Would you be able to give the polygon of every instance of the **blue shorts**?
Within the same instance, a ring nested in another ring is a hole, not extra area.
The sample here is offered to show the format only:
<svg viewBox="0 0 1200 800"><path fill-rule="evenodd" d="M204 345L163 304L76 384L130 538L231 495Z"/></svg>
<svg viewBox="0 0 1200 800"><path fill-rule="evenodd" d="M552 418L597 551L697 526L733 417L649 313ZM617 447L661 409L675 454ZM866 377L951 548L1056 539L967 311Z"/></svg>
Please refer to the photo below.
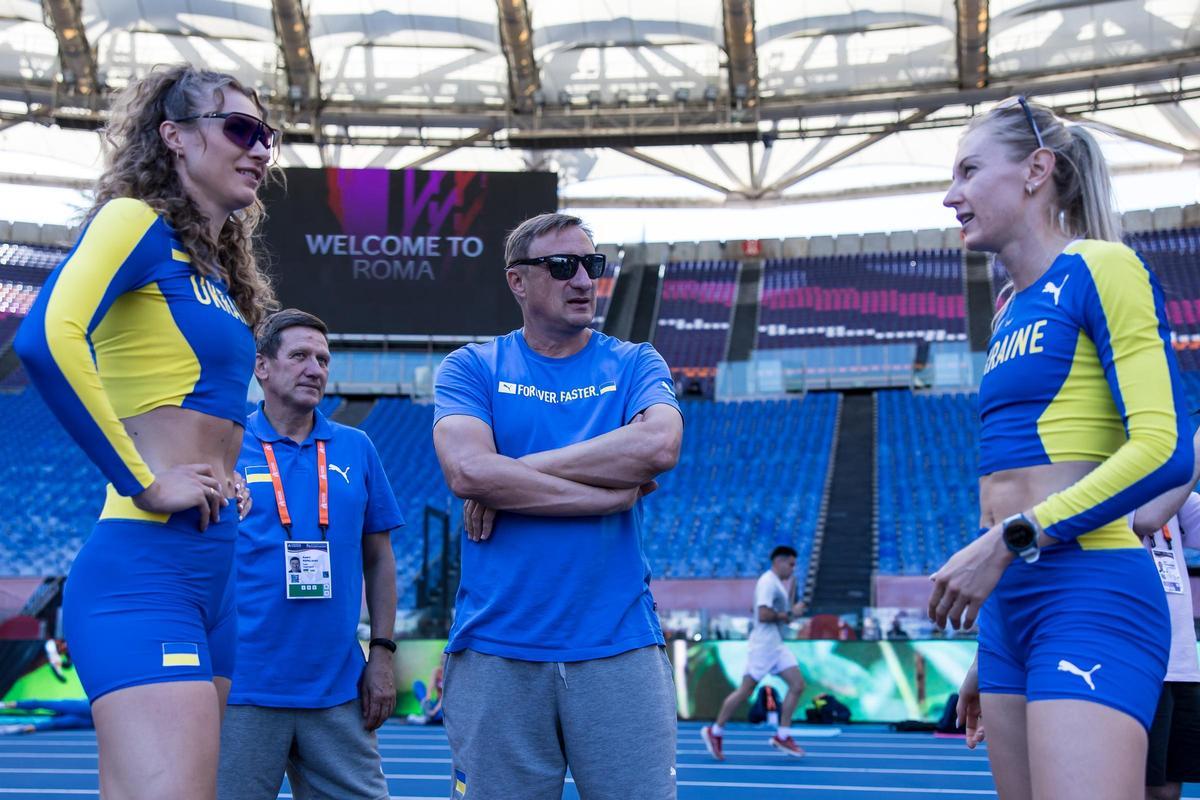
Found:
<svg viewBox="0 0 1200 800"><path fill-rule="evenodd" d="M78 674L91 703L109 692L137 685L177 681L210 681L215 676L232 677L236 644L236 611L232 565L238 520L232 501L219 522L202 533L197 528L198 513L194 510L173 515L164 523L118 519L100 519L75 560L65 585L63 607L64 630Z"/></svg>
<svg viewBox="0 0 1200 800"><path fill-rule="evenodd" d="M1167 669L1171 635L1169 616L1164 591L1149 552L1141 548L1084 551L1075 543L1044 549L1037 563L1013 562L981 610L978 663L980 692L1024 695L1029 702L1053 699L1085 700L1108 706L1134 717L1149 731Z"/></svg>

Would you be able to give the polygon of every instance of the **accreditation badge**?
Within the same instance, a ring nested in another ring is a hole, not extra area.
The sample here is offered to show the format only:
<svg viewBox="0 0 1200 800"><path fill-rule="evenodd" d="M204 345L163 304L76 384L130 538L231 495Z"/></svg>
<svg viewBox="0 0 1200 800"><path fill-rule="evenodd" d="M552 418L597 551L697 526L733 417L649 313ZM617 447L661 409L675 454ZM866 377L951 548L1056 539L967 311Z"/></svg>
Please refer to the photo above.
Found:
<svg viewBox="0 0 1200 800"><path fill-rule="evenodd" d="M1169 549L1161 549L1155 548L1151 550L1159 576L1165 591L1174 594L1183 594L1182 578L1174 552Z"/></svg>
<svg viewBox="0 0 1200 800"><path fill-rule="evenodd" d="M285 595L288 600L301 599L326 599L332 597L331 567L329 545L328 541L290 541L285 541Z"/></svg>

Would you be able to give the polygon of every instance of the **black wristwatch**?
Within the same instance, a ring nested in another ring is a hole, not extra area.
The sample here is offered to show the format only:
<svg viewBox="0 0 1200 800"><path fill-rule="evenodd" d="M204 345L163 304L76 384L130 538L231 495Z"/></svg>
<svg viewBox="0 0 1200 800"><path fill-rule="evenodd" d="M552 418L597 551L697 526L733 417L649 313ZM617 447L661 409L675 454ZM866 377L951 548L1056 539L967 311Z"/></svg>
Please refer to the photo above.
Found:
<svg viewBox="0 0 1200 800"><path fill-rule="evenodd" d="M394 654L397 649L396 643L390 639L386 638L372 638L369 643L369 649L379 645Z"/></svg>
<svg viewBox="0 0 1200 800"><path fill-rule="evenodd" d="M1031 564L1036 562L1040 556L1040 548L1038 542L1038 530L1032 521L1022 513L1018 513L1003 520L1003 540L1008 549L1027 563Z"/></svg>

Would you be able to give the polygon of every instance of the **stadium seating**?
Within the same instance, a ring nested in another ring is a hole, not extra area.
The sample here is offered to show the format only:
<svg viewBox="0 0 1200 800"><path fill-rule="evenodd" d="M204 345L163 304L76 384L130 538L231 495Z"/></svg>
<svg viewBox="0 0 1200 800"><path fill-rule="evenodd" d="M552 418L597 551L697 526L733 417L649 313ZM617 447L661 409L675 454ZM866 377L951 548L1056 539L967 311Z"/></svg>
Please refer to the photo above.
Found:
<svg viewBox="0 0 1200 800"><path fill-rule="evenodd" d="M452 515L452 531L457 531L461 516L461 503L452 497L442 475L434 450L432 438L433 406L398 398L381 398L359 426L372 438L401 506L407 526L393 534L393 549L395 554L400 608L413 608L416 604L416 580L421 571L423 560L422 544L425 507L430 506ZM433 557L440 557L442 543L439 528L436 533L431 531L430 542Z"/></svg>
<svg viewBox="0 0 1200 800"><path fill-rule="evenodd" d="M799 551L798 570L802 576L808 567L826 485L838 399L836 394L813 393L803 399L717 403L696 400L682 402L686 432L679 465L660 479L661 489L646 500L644 543L654 576L670 578L711 577L752 577L761 573L770 550L777 544L790 544Z"/></svg>
<svg viewBox="0 0 1200 800"><path fill-rule="evenodd" d="M19 513L8 513L0 543L0 575L65 575L103 506L105 480L56 420L35 390L27 388L17 394L0 393L0 417L10 421L5 439L8 455L0 464L0 504L9 509L19 509ZM324 412L332 413L342 401L336 397L326 397L321 407Z"/></svg>
<svg viewBox="0 0 1200 800"><path fill-rule="evenodd" d="M68 251L64 248L4 242L0 242L0 278L8 279L19 278L24 274L33 278L39 286L44 281L44 276L57 265ZM43 275L43 280L36 280L38 274Z"/></svg>
<svg viewBox="0 0 1200 800"><path fill-rule="evenodd" d="M5 444L9 455L0 462L0 505L9 510L0 541L0 574L29 576L64 574L91 528L103 503L105 481L53 417L36 392L28 389L18 394L0 394L0 417L7 420Z"/></svg>
<svg viewBox="0 0 1200 800"><path fill-rule="evenodd" d="M677 380L683 382L685 389L694 384L707 397L712 395L717 363L725 358L736 296L739 264L731 261L667 263L661 291L654 345L670 367Z"/></svg>
<svg viewBox="0 0 1200 800"><path fill-rule="evenodd" d="M836 395L812 393L801 399L718 403L685 399L686 434L680 464L645 503L646 549L655 577L751 577L761 572L764 552L784 541L798 547L802 572L809 561L826 481L838 401ZM770 261L765 269L758 334L760 349L951 340L964 335L961 272L956 251L933 251L900 256L860 255ZM976 397L963 394L923 395L891 390L878 392L876 489L879 571L891 574L928 574L973 537L978 514ZM102 478L66 436L33 391L0 395L0 412L12 422L1 499L30 512L13 515L0 542L1 574L35 575L65 572L91 526L102 500ZM360 426L374 438L409 525L394 537L402 608L415 605L425 507L447 511L457 531L462 509L446 488L431 443L432 406L399 398L381 398ZM660 298L655 343L680 379L711 380L711 370L725 354L737 284L737 262L668 264ZM1134 235L1129 240L1161 278L1182 366L1198 367L1192 337L1200 348L1200 229ZM5 347L62 249L0 244L0 352ZM368 381L403 371L404 353L363 352L341 358L342 381ZM1183 372L1190 408L1200 408L1200 371ZM598 290L598 319L604 316L614 281L606 276ZM323 407L330 414L341 400L330 396ZM431 538L435 558L441 545L440 533Z"/></svg>
<svg viewBox="0 0 1200 800"><path fill-rule="evenodd" d="M1157 277L1163 290L1167 315L1172 331L1175 349L1181 368L1186 371L1200 370L1200 228L1187 228L1133 233L1125 237L1126 243L1138 252ZM997 291L1008 278L998 259L993 265L993 280Z"/></svg>
<svg viewBox="0 0 1200 800"><path fill-rule="evenodd" d="M597 330L603 331L614 288L620 269L620 265L609 262L604 275L595 282L596 309L591 327Z"/></svg>
<svg viewBox="0 0 1200 800"><path fill-rule="evenodd" d="M835 394L813 394L804 399L737 403L683 402L687 434L678 467L662 478L660 490L646 500L644 545L655 577L750 577L762 572L765 555L775 544L790 543L800 551L800 568L806 570L824 491L837 405ZM402 608L415 602L415 578L420 574L424 508L428 505L449 512L454 531L461 522L461 503L450 497L432 447L433 406L395 398L383 398L359 427L371 434L400 500L409 526L394 538ZM430 536L434 558L440 553L440 538Z"/></svg>
<svg viewBox="0 0 1200 800"><path fill-rule="evenodd" d="M955 249L908 253L845 255L766 261L761 295L757 342L758 349L814 347L889 343L904 341L960 341L966 338L961 253Z"/></svg>
<svg viewBox="0 0 1200 800"><path fill-rule="evenodd" d="M1132 234L1127 237L1128 244L1139 252L1158 277L1163 289L1167 314L1175 339L1175 348L1182 370L1200 370L1200 229L1193 229L1169 230Z"/></svg>
<svg viewBox="0 0 1200 800"><path fill-rule="evenodd" d="M878 569L882 574L927 574L940 567L947 557L974 538L979 517L977 478L978 443L977 396L973 394L918 395L902 390L889 390L876 393Z"/></svg>
<svg viewBox="0 0 1200 800"><path fill-rule="evenodd" d="M61 248L0 242L0 357L7 352L18 328L52 269L60 262L67 251ZM16 390L26 385L28 381L23 368L17 367L0 378L0 390Z"/></svg>

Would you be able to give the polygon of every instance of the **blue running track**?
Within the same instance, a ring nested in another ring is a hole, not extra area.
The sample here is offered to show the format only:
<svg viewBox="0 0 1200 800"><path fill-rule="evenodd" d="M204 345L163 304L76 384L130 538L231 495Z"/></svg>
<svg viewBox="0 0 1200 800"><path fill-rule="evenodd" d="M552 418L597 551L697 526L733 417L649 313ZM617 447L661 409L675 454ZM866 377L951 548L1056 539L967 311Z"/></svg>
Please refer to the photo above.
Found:
<svg viewBox="0 0 1200 800"><path fill-rule="evenodd" d="M935 738L927 734L894 734L881 728L851 726L835 737L799 739L809 755L797 760L769 747L770 730L733 725L726 734L726 761L719 763L709 757L699 737L697 723L680 724L677 765L680 800L748 800L760 798L799 800L881 800L887 798L954 800L996 797L984 751L968 751L960 740ZM61 800L99 797L95 736L90 732L52 732L0 737L0 799ZM449 748L441 728L408 727L391 721L380 732L381 751L392 800L446 800L449 794ZM578 800L579 795L569 777L564 790L564 800ZM1200 799L1200 785L1186 786L1184 797ZM279 798L292 798L286 784Z"/></svg>

